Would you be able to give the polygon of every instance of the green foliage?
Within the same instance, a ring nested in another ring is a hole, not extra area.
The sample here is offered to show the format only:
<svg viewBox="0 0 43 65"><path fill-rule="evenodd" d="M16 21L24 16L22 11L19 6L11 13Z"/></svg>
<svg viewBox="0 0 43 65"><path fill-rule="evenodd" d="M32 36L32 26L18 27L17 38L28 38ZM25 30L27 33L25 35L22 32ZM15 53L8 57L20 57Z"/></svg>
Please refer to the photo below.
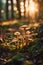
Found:
<svg viewBox="0 0 43 65"><path fill-rule="evenodd" d="M12 58L16 60L23 58L24 56L20 53L17 54Z"/></svg>
<svg viewBox="0 0 43 65"><path fill-rule="evenodd" d="M10 63L12 65L16 64L14 63L14 60L15 62L19 59L23 58L24 56L21 53L16 54L15 56L12 57L12 59L9 59L7 63ZM16 60L16 61L15 60Z"/></svg>
<svg viewBox="0 0 43 65"><path fill-rule="evenodd" d="M38 32L43 31L43 24L40 24L37 29Z"/></svg>
<svg viewBox="0 0 43 65"><path fill-rule="evenodd" d="M43 45L43 43L40 42L40 40L38 40L32 43L35 43L33 45L29 46L28 51L34 55L37 55L37 53L40 53L38 52L43 51L42 47Z"/></svg>

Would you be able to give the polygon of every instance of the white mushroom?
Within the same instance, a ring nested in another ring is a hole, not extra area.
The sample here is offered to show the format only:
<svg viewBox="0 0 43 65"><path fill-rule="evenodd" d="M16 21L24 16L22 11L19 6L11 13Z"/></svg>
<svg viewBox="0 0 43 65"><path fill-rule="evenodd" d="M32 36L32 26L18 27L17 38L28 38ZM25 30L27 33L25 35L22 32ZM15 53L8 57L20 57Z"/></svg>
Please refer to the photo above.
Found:
<svg viewBox="0 0 43 65"><path fill-rule="evenodd" d="M23 30L27 28L29 26L25 25L22 25L20 28L20 30Z"/></svg>
<svg viewBox="0 0 43 65"><path fill-rule="evenodd" d="M13 28L8 28L8 31L12 32L16 30Z"/></svg>
<svg viewBox="0 0 43 65"><path fill-rule="evenodd" d="M19 34L20 36L20 32L15 32L14 35L18 36Z"/></svg>
<svg viewBox="0 0 43 65"><path fill-rule="evenodd" d="M29 35L31 32L30 31L26 31L26 35Z"/></svg>

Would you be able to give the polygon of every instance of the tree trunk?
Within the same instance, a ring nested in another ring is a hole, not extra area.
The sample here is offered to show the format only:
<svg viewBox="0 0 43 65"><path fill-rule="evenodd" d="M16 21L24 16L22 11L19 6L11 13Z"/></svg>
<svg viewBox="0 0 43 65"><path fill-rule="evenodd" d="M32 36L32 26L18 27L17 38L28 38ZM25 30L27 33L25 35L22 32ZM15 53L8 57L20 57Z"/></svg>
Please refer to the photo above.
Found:
<svg viewBox="0 0 43 65"><path fill-rule="evenodd" d="M0 8L0 23L2 21L1 10Z"/></svg>
<svg viewBox="0 0 43 65"><path fill-rule="evenodd" d="M13 6L13 0L11 0L11 18L14 19L14 15Z"/></svg>
<svg viewBox="0 0 43 65"><path fill-rule="evenodd" d="M6 0L6 19L9 19L8 7L8 0Z"/></svg>
<svg viewBox="0 0 43 65"><path fill-rule="evenodd" d="M17 1L17 6L19 13L19 20L21 17L20 6L20 1L19 0L15 0Z"/></svg>
<svg viewBox="0 0 43 65"><path fill-rule="evenodd" d="M0 22L2 22L2 17L1 13L2 7L2 0L0 0Z"/></svg>

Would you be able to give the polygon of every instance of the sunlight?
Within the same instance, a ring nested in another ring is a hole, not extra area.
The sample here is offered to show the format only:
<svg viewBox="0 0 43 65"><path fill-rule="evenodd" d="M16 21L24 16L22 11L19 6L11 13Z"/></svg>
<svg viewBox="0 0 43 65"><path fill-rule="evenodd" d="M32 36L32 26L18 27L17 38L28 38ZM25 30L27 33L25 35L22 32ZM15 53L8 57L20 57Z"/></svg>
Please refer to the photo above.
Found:
<svg viewBox="0 0 43 65"><path fill-rule="evenodd" d="M2 22L1 26L2 24L2 26L7 25L9 25L14 24L18 22L17 20L12 21L14 22L10 21Z"/></svg>
<svg viewBox="0 0 43 65"><path fill-rule="evenodd" d="M11 5L9 5L8 9L10 12L11 8Z"/></svg>
<svg viewBox="0 0 43 65"><path fill-rule="evenodd" d="M22 11L21 16L24 16L24 13Z"/></svg>
<svg viewBox="0 0 43 65"><path fill-rule="evenodd" d="M38 4L36 3L32 0L30 0L29 3L29 14L30 16L34 18L36 13L37 11L38 13ZM34 16L32 16L32 15L33 15Z"/></svg>
<svg viewBox="0 0 43 65"><path fill-rule="evenodd" d="M1 13L4 13L4 10L1 10Z"/></svg>
<svg viewBox="0 0 43 65"><path fill-rule="evenodd" d="M14 11L17 11L17 7L15 5L14 7Z"/></svg>
<svg viewBox="0 0 43 65"><path fill-rule="evenodd" d="M32 6L32 3L29 8L30 12L34 12L35 11L34 2Z"/></svg>
<svg viewBox="0 0 43 65"><path fill-rule="evenodd" d="M24 6L24 2L21 2L20 5L23 6Z"/></svg>
<svg viewBox="0 0 43 65"><path fill-rule="evenodd" d="M13 0L13 3L16 4L16 0Z"/></svg>
<svg viewBox="0 0 43 65"><path fill-rule="evenodd" d="M24 13L24 8L21 8L21 13Z"/></svg>
<svg viewBox="0 0 43 65"><path fill-rule="evenodd" d="M28 16L28 0L25 1L25 5L26 13L25 12L26 16L27 18Z"/></svg>
<svg viewBox="0 0 43 65"><path fill-rule="evenodd" d="M5 5L6 1L6 0L2 0L2 1Z"/></svg>
<svg viewBox="0 0 43 65"><path fill-rule="evenodd" d="M11 1L9 0L8 3L11 4Z"/></svg>
<svg viewBox="0 0 43 65"><path fill-rule="evenodd" d="M22 2L20 3L21 13L25 12L24 11L24 2Z"/></svg>
<svg viewBox="0 0 43 65"><path fill-rule="evenodd" d="M22 2L24 1L20 2L20 4L21 16L24 16L24 2Z"/></svg>

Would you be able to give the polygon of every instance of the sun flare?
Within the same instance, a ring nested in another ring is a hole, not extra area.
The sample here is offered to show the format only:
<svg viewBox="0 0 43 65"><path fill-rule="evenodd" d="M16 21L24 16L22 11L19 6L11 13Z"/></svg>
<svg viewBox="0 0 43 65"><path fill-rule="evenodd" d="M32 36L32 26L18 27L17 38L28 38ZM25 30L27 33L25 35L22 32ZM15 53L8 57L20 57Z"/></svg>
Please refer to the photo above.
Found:
<svg viewBox="0 0 43 65"><path fill-rule="evenodd" d="M29 3L29 15L32 16L32 15L35 16L35 13L38 12L38 4L36 3L32 0L30 0Z"/></svg>

